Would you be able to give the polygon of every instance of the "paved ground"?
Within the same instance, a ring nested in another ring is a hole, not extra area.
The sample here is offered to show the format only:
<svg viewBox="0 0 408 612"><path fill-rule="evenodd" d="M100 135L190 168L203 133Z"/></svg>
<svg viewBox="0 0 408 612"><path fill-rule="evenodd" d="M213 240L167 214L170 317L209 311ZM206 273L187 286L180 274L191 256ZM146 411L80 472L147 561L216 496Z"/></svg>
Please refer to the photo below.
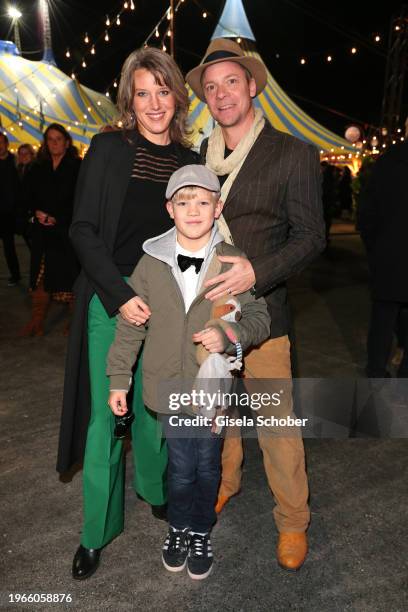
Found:
<svg viewBox="0 0 408 612"><path fill-rule="evenodd" d="M311 552L302 570L296 575L279 570L274 555L276 536L271 513L272 499L265 480L260 453L255 440L247 440L243 492L228 504L212 534L217 563L213 575L202 584L193 583L186 575L169 575L161 565L160 548L165 532L164 524L154 520L145 504L136 500L130 486L132 465L128 465L125 532L104 550L100 569L90 580L78 584L69 577L72 557L78 543L81 524L81 478L79 473L69 483L61 483L54 470L66 341L63 337L64 309L56 304L51 311L46 336L42 339L19 339L16 334L29 315L29 301L26 291L28 263L24 245L18 245L25 275L22 287L6 288L6 270L0 253L1 386L0 407L1 514L0 607L7 610L113 610L233 612L300 611L323 612L334 611L401 612L408 609L407 580L408 573L407 518L407 439L305 440L311 491L312 522L309 532ZM306 377L361 377L363 369L368 307L367 272L359 237L343 232L333 237L329 252L290 284L295 324L298 375ZM72 595L71 604L9 604L11 593L63 593Z"/></svg>

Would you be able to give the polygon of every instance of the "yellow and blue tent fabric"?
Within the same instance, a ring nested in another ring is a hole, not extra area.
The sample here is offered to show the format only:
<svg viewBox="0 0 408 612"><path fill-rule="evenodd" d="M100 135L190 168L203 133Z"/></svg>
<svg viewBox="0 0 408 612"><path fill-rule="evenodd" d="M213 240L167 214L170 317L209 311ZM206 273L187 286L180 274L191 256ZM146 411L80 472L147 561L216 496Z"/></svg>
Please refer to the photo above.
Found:
<svg viewBox="0 0 408 612"><path fill-rule="evenodd" d="M340 155L356 154L356 149L346 140L325 128L303 111L291 99L267 70L268 79L265 89L254 101L255 105L263 110L264 114L273 127L314 145L324 154ZM227 0L223 11L212 38L241 38L240 44L245 53L263 61L256 49L254 35L250 26L241 0ZM190 88L190 120L193 131L192 136L195 146L198 146L202 139L212 131L214 124L206 105L197 98Z"/></svg>
<svg viewBox="0 0 408 612"><path fill-rule="evenodd" d="M24 143L40 145L43 132L50 123L57 122L61 124L71 133L74 143L81 151L88 146L91 138L104 125L114 122L117 114L114 104L104 95L85 87L58 69L53 61L31 61L21 57L14 43L7 41L0 41L0 130L8 136L11 147Z"/></svg>

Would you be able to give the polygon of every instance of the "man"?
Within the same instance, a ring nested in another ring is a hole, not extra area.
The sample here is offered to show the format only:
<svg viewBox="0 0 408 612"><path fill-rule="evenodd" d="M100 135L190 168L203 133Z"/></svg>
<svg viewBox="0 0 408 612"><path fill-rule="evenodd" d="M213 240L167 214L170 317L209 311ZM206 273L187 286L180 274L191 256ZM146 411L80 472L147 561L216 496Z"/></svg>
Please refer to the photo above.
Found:
<svg viewBox="0 0 408 612"><path fill-rule="evenodd" d="M404 142L393 147L378 160L373 167L367 187L361 197L359 209L359 228L367 250L371 279L372 307L370 324L367 343L367 376L371 378L386 378L390 376L387 367L392 347L394 332L398 329L399 343L403 351L403 356L398 368L398 377L408 378L408 294L407 271L408 245L406 236L408 224L408 202L406 185L408 166L408 142Z"/></svg>
<svg viewBox="0 0 408 612"><path fill-rule="evenodd" d="M8 286L14 286L21 280L19 264L15 247L14 239L16 220L16 205L18 186L18 177L14 157L8 150L9 144L8 138L4 133L0 132L0 182L2 193L0 200L0 230L3 243L6 262L9 269L10 276L8 280Z"/></svg>
<svg viewBox="0 0 408 612"><path fill-rule="evenodd" d="M315 148L271 127L260 111L255 109L252 99L264 89L267 77L264 65L256 58L245 56L239 45L232 40L218 39L212 41L201 64L188 73L187 81L197 96L207 103L210 113L219 124L202 147L203 161L218 175L222 184L221 198L224 202L224 216L234 243L246 253L249 259L238 257L220 257L221 261L233 264L229 271L208 281L208 286L215 286L206 295L210 300L226 294L238 294L251 288L257 297L265 296L272 321L271 338L245 356L245 378L290 380L291 376L288 309L285 280L304 268L325 246L320 190L320 169L318 153ZM274 515L279 534L277 554L279 564L285 569L296 570L303 564L307 553L306 531L310 518L303 444L299 431L279 431L264 426L257 429L259 444L262 450L266 474L276 502ZM239 491L241 478L242 440L228 431L224 446L222 465L223 471L217 506L219 512L230 497ZM292 400L288 398L278 409L269 408L269 415L284 417L292 414Z"/></svg>

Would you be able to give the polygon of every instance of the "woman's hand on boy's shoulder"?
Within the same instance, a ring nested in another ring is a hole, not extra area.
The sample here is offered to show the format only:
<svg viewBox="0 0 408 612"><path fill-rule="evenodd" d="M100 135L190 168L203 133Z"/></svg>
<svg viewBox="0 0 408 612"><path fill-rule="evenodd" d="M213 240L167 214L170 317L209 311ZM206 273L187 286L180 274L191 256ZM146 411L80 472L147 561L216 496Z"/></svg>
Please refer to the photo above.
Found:
<svg viewBox="0 0 408 612"><path fill-rule="evenodd" d="M151 312L149 307L140 297L136 296L118 308L123 319L129 323L137 326L144 325L151 316Z"/></svg>

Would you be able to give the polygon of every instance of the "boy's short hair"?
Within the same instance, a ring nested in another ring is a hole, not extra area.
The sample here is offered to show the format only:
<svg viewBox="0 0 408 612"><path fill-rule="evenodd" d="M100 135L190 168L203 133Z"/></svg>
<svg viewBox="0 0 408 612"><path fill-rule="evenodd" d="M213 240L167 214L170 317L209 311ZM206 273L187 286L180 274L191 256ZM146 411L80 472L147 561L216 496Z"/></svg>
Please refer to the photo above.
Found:
<svg viewBox="0 0 408 612"><path fill-rule="evenodd" d="M203 189L212 196L212 201L215 205L220 198L220 191L211 191L203 187L191 185L182 187L173 194L170 201L173 203L176 203L182 199L187 200L191 200L194 196L198 188L199 189Z"/></svg>

